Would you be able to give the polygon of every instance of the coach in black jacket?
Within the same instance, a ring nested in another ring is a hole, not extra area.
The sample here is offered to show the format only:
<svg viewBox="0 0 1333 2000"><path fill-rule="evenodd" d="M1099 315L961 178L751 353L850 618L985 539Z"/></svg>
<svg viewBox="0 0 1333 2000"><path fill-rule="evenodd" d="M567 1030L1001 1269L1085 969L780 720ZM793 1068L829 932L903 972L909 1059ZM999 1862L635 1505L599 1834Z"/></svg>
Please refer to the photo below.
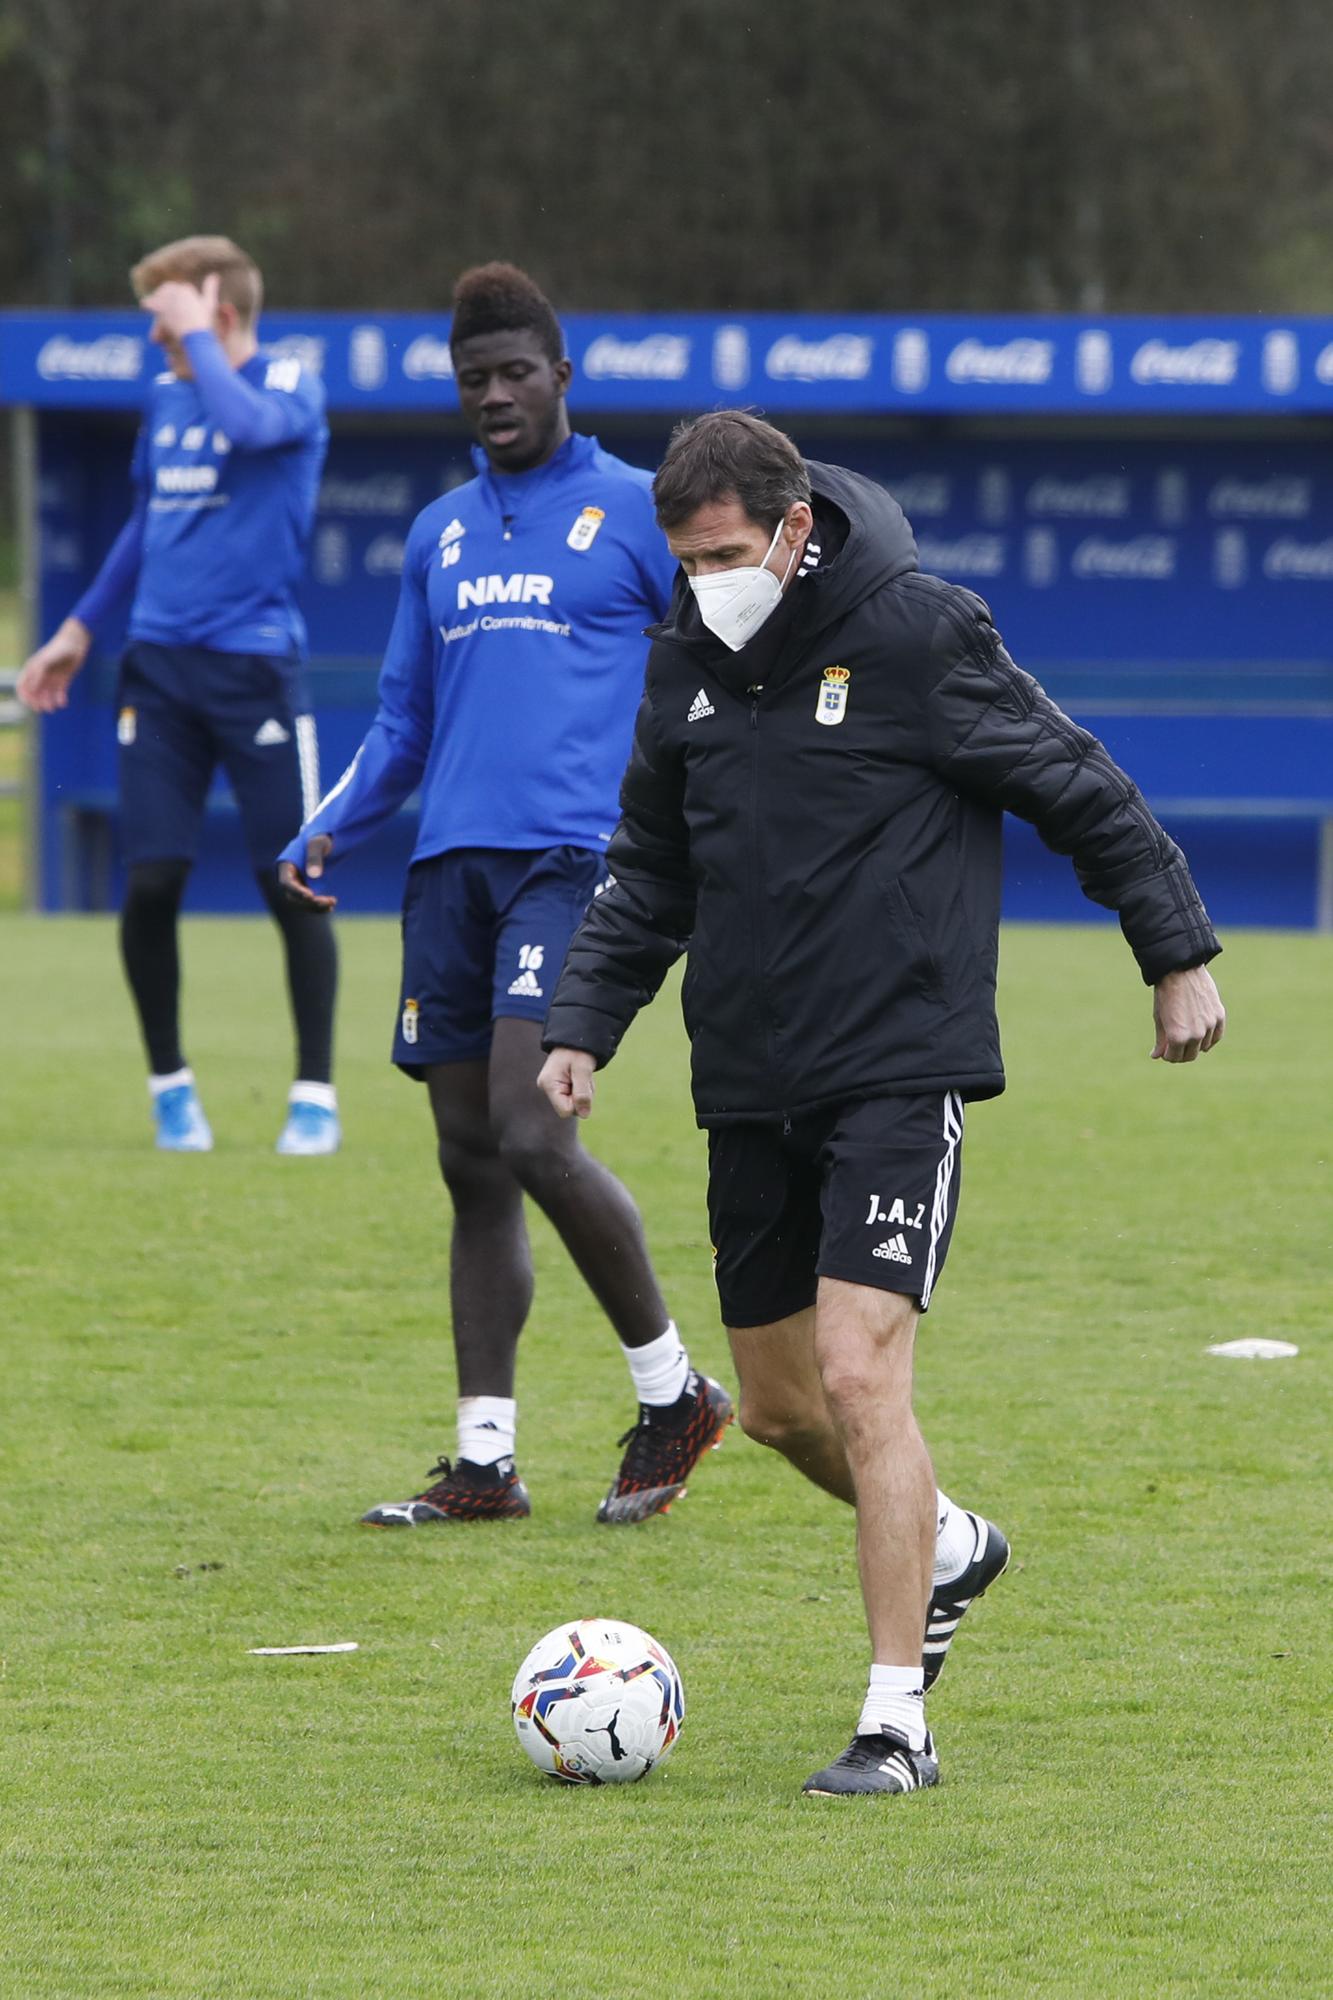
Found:
<svg viewBox="0 0 1333 2000"><path fill-rule="evenodd" d="M688 944L684 998L697 1114L710 1136L710 1213L722 1307L741 1381L743 1427L857 1508L860 1565L876 1664L852 1748L807 1785L817 1791L907 1791L938 1777L921 1704L964 1609L1003 1568L1008 1550L998 1529L939 1496L911 1409L912 1338L946 1253L957 1195L963 1100L997 1095L1004 1083L994 1006L1003 810L1020 814L1073 863L1086 894L1115 910L1155 1001L1158 1057L1187 1062L1220 1039L1225 1017L1206 963L1220 950L1181 853L1100 744L1061 712L1008 656L981 599L918 570L914 539L897 503L867 478L802 460L790 440L753 416L723 411L679 429L654 484L658 516L684 572L654 646L609 861L614 879L577 932L547 1020L542 1085L562 1113L590 1111L593 1076Z"/></svg>

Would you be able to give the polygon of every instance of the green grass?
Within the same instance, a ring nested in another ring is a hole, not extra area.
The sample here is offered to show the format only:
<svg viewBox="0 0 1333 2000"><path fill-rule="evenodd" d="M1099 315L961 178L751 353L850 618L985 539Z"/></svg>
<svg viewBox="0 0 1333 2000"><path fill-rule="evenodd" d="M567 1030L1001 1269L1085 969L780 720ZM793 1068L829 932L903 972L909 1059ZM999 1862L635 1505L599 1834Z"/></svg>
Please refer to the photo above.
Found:
<svg viewBox="0 0 1333 2000"><path fill-rule="evenodd" d="M970 1617L931 1709L947 1783L907 1801L803 1801L802 1778L845 1742L860 1698L865 1652L846 1514L734 1431L669 1518L617 1533L592 1524L630 1408L624 1365L543 1224L535 1228L539 1301L520 1359L520 1457L536 1512L521 1526L375 1535L354 1526L369 1501L404 1494L453 1436L443 1217L423 1096L384 1064L397 972L392 926L346 923L341 1082L348 1144L336 1161L276 1160L287 1038L272 940L258 923L192 922L187 939L189 1045L219 1142L209 1159L157 1157L108 923L10 918L1 922L4 1469L0 1500L0 1993L28 2000L223 2000L742 1996L851 2000L1311 1993L1328 1990L1327 1542L1328 1328L1333 1287L1333 1062L1326 1022L1333 947L1315 937L1238 936L1221 965L1233 1023L1223 1050L1191 1071L1150 1064L1148 999L1115 935L1099 930L1009 932L1003 985L1012 1094L971 1114L961 1225L922 1343L920 1403L943 1485L1004 1523L1016 1547L1011 1573ZM513 1741L507 1687L527 1645L562 1617L620 1614L656 1631L682 1665L690 1715L673 1761L641 1787L568 1793L537 1778ZM638 1193L675 1312L700 1363L727 1373L708 1269L700 1139L691 1127L673 1003L645 1018L605 1082L590 1136ZM1207 1342L1252 1331L1295 1338L1299 1360L1234 1364L1206 1356ZM354 1638L361 1651L332 1659L257 1660L251 1645Z"/></svg>

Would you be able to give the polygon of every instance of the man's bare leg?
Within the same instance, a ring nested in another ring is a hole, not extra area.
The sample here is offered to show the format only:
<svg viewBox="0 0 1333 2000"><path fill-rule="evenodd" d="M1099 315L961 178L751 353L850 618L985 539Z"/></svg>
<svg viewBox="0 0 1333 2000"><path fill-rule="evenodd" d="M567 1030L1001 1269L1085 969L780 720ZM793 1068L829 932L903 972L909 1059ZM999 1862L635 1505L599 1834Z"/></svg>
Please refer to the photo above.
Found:
<svg viewBox="0 0 1333 2000"><path fill-rule="evenodd" d="M739 1422L748 1437L784 1455L798 1471L836 1498L854 1505L855 1493L846 1453L826 1400L815 1357L815 1309L810 1309L762 1326L727 1329L740 1387Z"/></svg>
<svg viewBox="0 0 1333 2000"><path fill-rule="evenodd" d="M920 1661L932 1577L936 1536L936 1487L930 1458L912 1409L913 1359L918 1307L910 1297L822 1277L815 1314L815 1359L830 1414L846 1453L856 1495L858 1562L874 1661L909 1666Z"/></svg>

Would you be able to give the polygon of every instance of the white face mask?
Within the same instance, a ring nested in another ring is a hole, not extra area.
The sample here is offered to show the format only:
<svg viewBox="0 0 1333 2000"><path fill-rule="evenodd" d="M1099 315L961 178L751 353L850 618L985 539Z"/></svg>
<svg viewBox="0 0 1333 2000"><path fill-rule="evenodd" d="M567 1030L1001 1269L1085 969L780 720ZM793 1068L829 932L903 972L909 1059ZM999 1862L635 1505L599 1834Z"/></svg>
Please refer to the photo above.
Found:
<svg viewBox="0 0 1333 2000"><path fill-rule="evenodd" d="M744 566L689 578L703 624L730 649L738 652L779 606L796 553L794 548L781 580L766 566L783 532L785 520L778 525L761 566Z"/></svg>

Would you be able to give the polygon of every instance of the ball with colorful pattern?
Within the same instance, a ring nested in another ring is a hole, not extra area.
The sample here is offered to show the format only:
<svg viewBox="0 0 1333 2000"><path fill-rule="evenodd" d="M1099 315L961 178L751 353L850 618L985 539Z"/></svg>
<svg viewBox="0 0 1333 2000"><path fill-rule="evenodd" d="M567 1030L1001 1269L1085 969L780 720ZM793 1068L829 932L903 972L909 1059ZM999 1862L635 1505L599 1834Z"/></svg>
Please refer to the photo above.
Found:
<svg viewBox="0 0 1333 2000"><path fill-rule="evenodd" d="M511 1708L519 1742L539 1770L563 1783L589 1785L627 1783L643 1778L672 1751L682 1726L685 1706L682 1679L669 1653L651 1636L634 1625L614 1620L584 1620L556 1627L535 1644L519 1668L512 1687Z"/></svg>

